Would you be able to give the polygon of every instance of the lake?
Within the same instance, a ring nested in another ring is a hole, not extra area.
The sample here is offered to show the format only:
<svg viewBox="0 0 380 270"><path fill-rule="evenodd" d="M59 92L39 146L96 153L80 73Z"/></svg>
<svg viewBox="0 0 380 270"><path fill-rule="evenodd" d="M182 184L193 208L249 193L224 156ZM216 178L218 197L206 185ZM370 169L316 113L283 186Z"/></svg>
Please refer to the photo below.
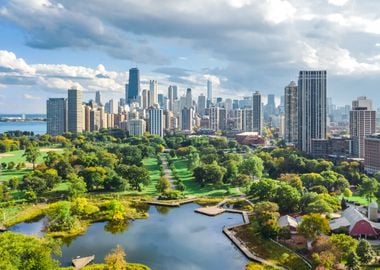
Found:
<svg viewBox="0 0 380 270"><path fill-rule="evenodd" d="M154 270L164 270L168 269L185 270L215 269L222 270L242 270L247 262L245 257L230 241L222 232L224 226L242 223L242 216L238 214L227 213L214 217L205 216L194 212L198 205L192 203L176 208L155 207L151 206L149 210L149 218L137 220L130 222L127 229L120 233L112 233L105 230L106 222L95 223L91 225L85 235L79 236L62 246L62 256L59 260L62 266L69 266L72 258L95 254L95 262L102 262L106 254L117 245L121 245L125 249L127 262L141 263L146 264ZM23 223L13 226L9 230L29 234L40 234L44 222L40 220L30 223Z"/></svg>
<svg viewBox="0 0 380 270"><path fill-rule="evenodd" d="M18 130L23 131L34 132L34 134L39 134L41 135L46 133L47 129L47 125L45 121L27 121L23 122L0 122L0 133L3 133L9 131L14 131Z"/></svg>

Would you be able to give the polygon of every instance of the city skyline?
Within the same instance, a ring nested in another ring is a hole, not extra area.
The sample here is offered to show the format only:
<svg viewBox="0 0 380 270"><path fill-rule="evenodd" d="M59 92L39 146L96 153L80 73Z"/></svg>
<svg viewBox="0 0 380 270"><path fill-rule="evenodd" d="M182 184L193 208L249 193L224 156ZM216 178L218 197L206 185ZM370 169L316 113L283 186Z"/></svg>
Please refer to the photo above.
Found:
<svg viewBox="0 0 380 270"><path fill-rule="evenodd" d="M252 0L194 1L192 6L180 1L177 6L165 1L159 4L153 1L146 6L132 1L119 2L98 3L89 9L82 3L49 0L21 2L15 1L0 1L0 28L5 38L0 41L0 113L44 113L44 102L49 97L59 97L70 87L83 87L85 99L89 97L96 91L101 91L105 99L123 97L129 69L135 67L140 69L142 88L148 88L149 80L157 80L159 93L166 93L168 85L178 85L180 94L192 87L193 95L197 96L202 93L207 97L207 79L213 82L214 97L250 96L254 91L261 91L265 103L267 94L275 94L278 102L284 86L290 81L298 79L294 75L299 70L328 70L328 95L340 106L351 103L359 91L374 101L375 109L380 105L380 97L376 95L380 71L378 29L378 13L380 4L373 1L329 0L307 1L281 0L256 1ZM157 26L155 32L150 31L152 22ZM165 10L159 9L158 5L165 5ZM213 21L208 15L211 10L213 15ZM232 22L229 18L241 18ZM195 6L201 7L201 13ZM246 16L251 13L258 16Z"/></svg>

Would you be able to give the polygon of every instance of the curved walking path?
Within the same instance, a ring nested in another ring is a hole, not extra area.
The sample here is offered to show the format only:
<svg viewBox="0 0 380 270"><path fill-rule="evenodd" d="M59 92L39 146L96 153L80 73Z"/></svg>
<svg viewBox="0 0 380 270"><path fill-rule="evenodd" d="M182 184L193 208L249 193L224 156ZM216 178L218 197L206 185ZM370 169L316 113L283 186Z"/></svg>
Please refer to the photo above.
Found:
<svg viewBox="0 0 380 270"><path fill-rule="evenodd" d="M270 266L276 269L280 269L283 270L287 268L281 267L270 262L256 255L250 251L243 241L239 239L233 229L250 224L250 222L247 211L232 209L226 209L221 207L228 199L226 199L214 206L208 207L202 207L195 210L195 212L210 216L215 216L227 212L241 214L243 218L243 223L238 224L230 226L223 227L223 232L237 247L248 259L258 262L262 264Z"/></svg>
<svg viewBox="0 0 380 270"><path fill-rule="evenodd" d="M174 182L174 178L171 170L168 165L168 162L166 156L164 154L160 154L162 155L159 155L165 175L168 179L170 183L171 187L171 189L176 189L175 186Z"/></svg>

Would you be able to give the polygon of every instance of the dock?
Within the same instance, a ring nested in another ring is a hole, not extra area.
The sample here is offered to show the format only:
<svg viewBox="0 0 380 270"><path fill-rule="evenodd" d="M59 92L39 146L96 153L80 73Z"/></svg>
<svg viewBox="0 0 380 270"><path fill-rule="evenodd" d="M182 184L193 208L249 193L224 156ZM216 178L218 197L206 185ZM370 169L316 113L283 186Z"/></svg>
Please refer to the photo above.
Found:
<svg viewBox="0 0 380 270"><path fill-rule="evenodd" d="M179 207L184 204L192 203L197 200L195 199L197 198L190 198L186 199L173 201L166 201L162 200L162 201L157 200L147 201L146 203L150 205L164 206L169 207Z"/></svg>
<svg viewBox="0 0 380 270"><path fill-rule="evenodd" d="M74 259L72 259L72 264L76 270L82 269L83 268L87 265L91 263L95 258L95 255L91 255L93 256L81 257Z"/></svg>

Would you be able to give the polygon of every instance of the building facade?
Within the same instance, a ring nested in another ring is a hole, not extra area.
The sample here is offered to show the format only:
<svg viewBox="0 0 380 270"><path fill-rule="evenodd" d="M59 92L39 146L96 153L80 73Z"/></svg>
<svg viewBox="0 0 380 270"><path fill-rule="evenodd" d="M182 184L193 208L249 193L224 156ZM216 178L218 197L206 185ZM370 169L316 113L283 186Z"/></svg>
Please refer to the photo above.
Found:
<svg viewBox="0 0 380 270"><path fill-rule="evenodd" d="M326 125L327 117L326 112L327 108L326 104L327 80L326 82L327 75L327 71L300 71L298 81L298 146L299 150L307 153L311 153L311 139L325 139L327 130Z"/></svg>
<svg viewBox="0 0 380 270"><path fill-rule="evenodd" d="M66 132L67 130L67 99L63 98L51 98L47 100L47 134L53 135L54 136L62 134Z"/></svg>
<svg viewBox="0 0 380 270"><path fill-rule="evenodd" d="M293 80L289 85L285 87L284 103L285 109L285 134L284 138L287 143L297 143L298 137L298 101L297 86L296 84Z"/></svg>

